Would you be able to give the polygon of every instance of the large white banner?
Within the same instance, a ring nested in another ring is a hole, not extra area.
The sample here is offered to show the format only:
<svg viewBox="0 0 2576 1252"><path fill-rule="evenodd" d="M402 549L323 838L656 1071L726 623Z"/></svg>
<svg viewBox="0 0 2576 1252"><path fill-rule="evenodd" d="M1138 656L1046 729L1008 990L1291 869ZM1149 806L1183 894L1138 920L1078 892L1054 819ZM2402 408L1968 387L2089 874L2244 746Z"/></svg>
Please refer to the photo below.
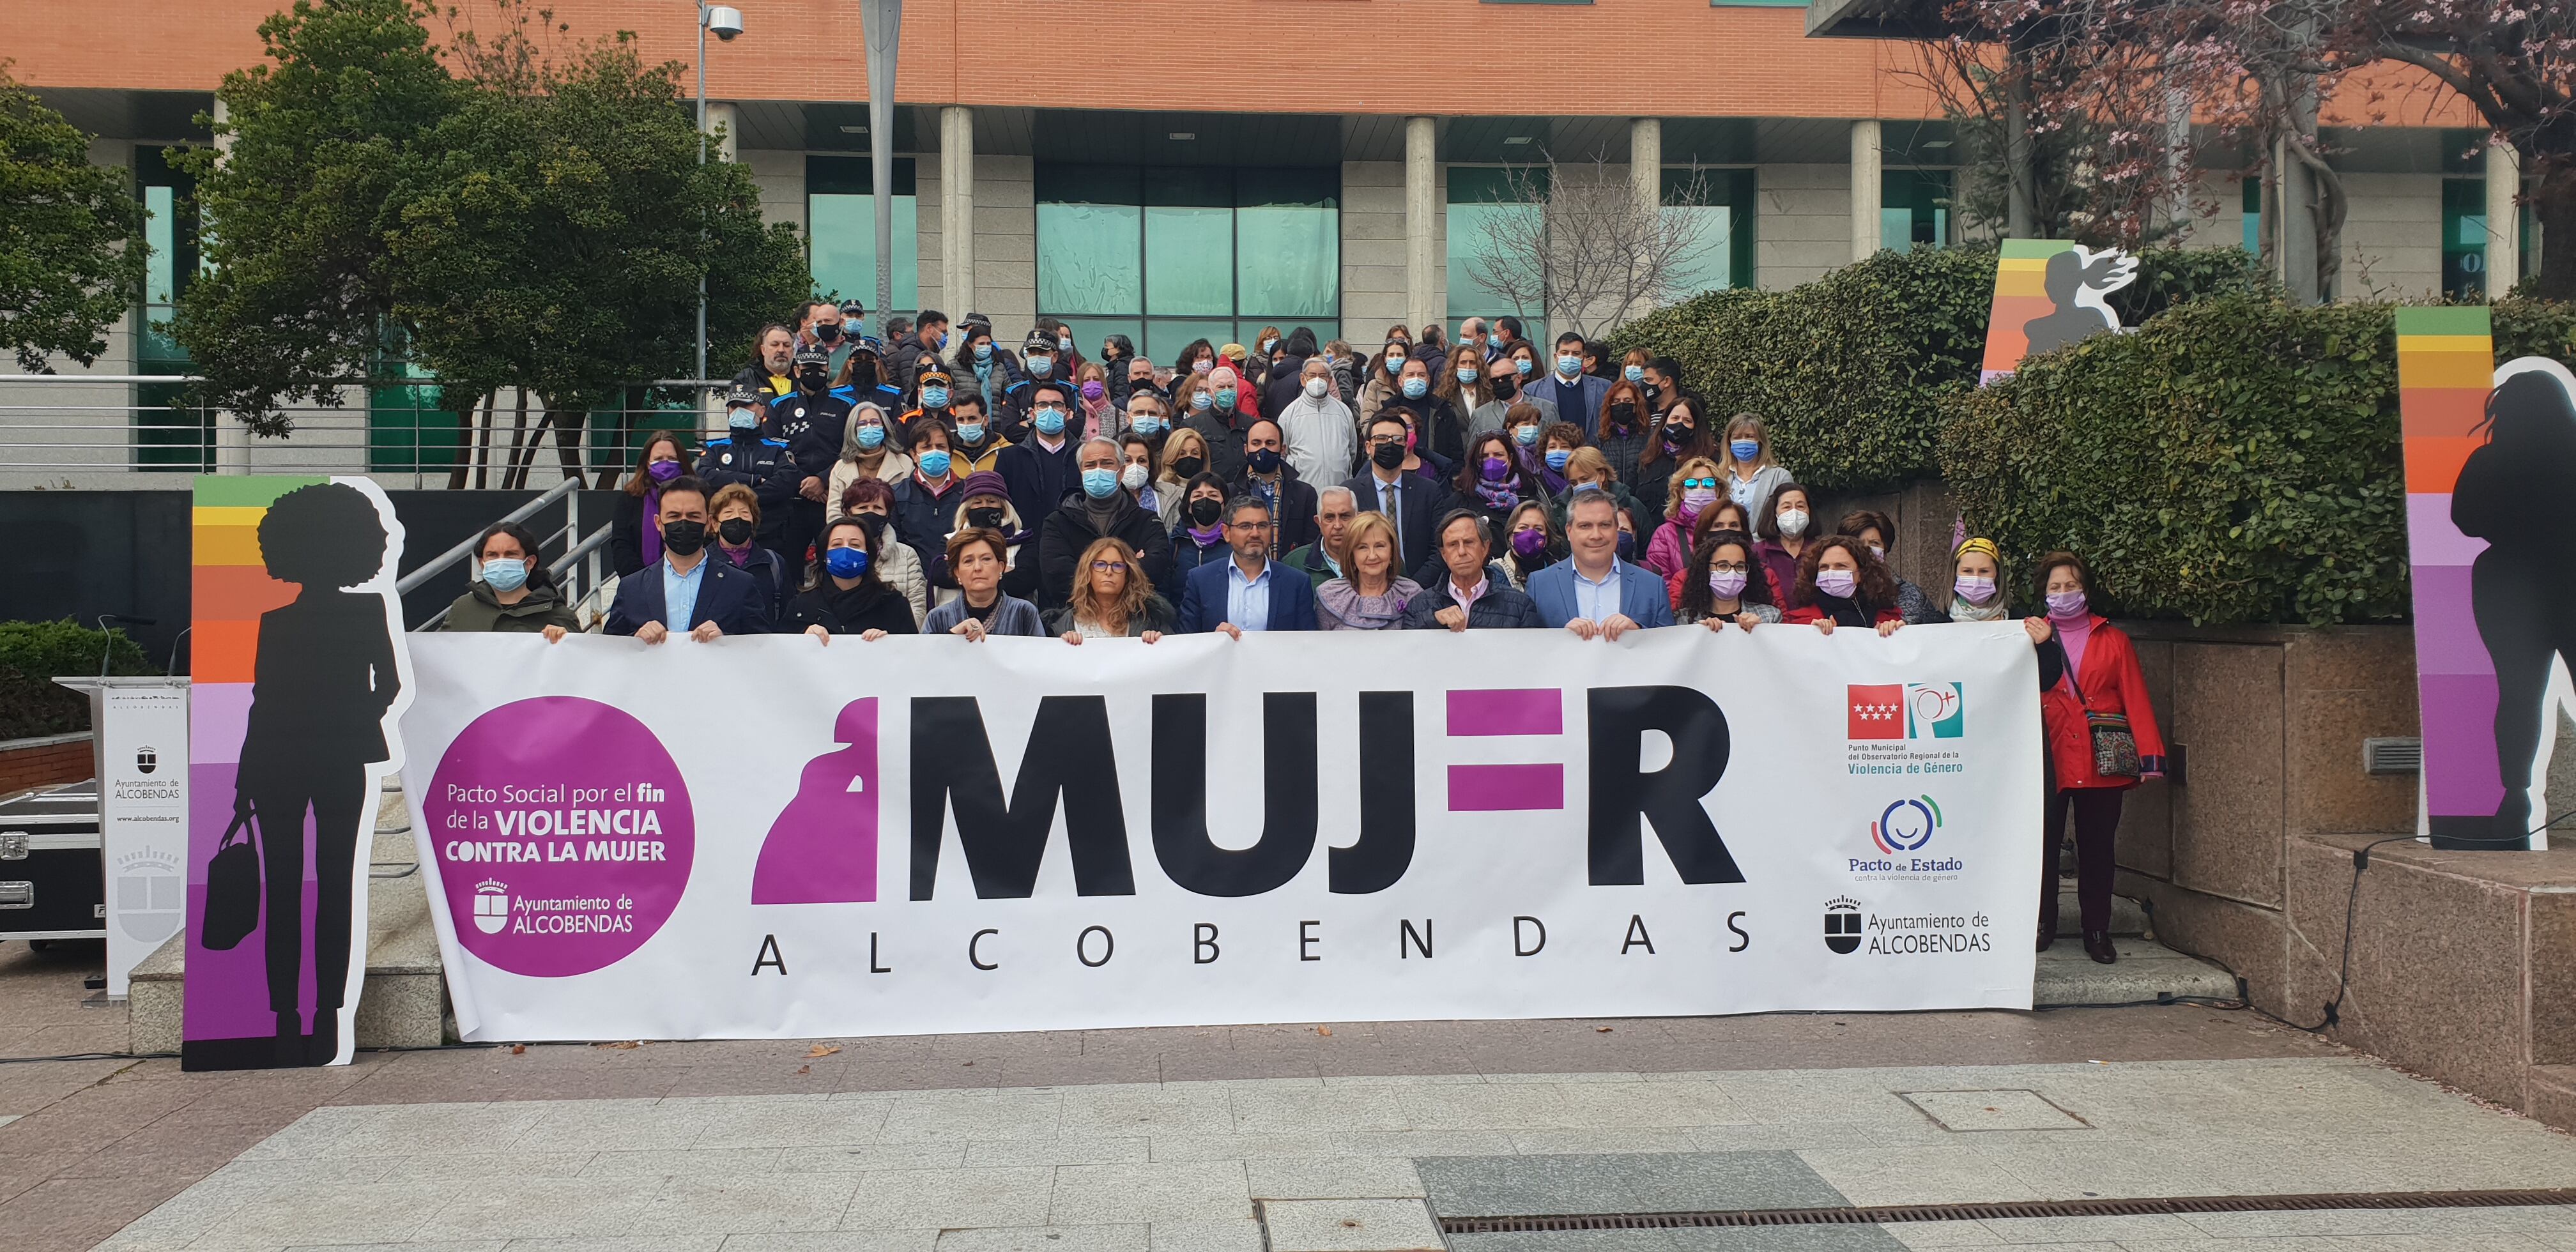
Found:
<svg viewBox="0 0 2576 1252"><path fill-rule="evenodd" d="M2041 739L2033 651L2017 623L1864 631L1666 629L1588 643L1557 630L1170 637L1159 642L765 637L648 645L602 637L416 635L405 775L459 1023L468 1040L787 1037L1201 1024L2030 1006L2040 865Z"/></svg>

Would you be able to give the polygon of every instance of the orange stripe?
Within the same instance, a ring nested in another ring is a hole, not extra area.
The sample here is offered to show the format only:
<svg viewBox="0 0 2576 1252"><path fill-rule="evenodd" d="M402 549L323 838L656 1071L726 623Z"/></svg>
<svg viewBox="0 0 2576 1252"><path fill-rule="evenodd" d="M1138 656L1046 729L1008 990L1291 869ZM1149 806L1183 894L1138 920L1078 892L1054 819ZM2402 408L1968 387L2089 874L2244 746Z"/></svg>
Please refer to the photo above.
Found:
<svg viewBox="0 0 2576 1252"><path fill-rule="evenodd" d="M2410 442L2418 438L2465 437L2482 418L2488 393L2487 389L2436 388L2413 388L2400 391L2403 436Z"/></svg>
<svg viewBox="0 0 2576 1252"><path fill-rule="evenodd" d="M211 566L247 566L264 568L256 527L236 526L200 526L193 529L193 564L200 569Z"/></svg>
<svg viewBox="0 0 2576 1252"><path fill-rule="evenodd" d="M195 623L191 634L192 676L195 682L251 682L254 676L259 625L255 619L246 621L200 621Z"/></svg>
<svg viewBox="0 0 2576 1252"><path fill-rule="evenodd" d="M263 568L240 566L198 566L194 572L192 618L200 624L213 621L255 621L261 613L291 602L298 592L295 585L272 579Z"/></svg>
<svg viewBox="0 0 2576 1252"><path fill-rule="evenodd" d="M2404 442L2405 484L2409 494L2448 493L2453 491L2464 463L2470 454L2485 443L2484 438L2452 437L2407 438Z"/></svg>
<svg viewBox="0 0 2576 1252"><path fill-rule="evenodd" d="M2033 298L2046 299L2044 263L2037 268L2020 269L2007 268L1998 274L1996 293L1999 298ZM2002 264L2009 267L2014 263L2007 261Z"/></svg>
<svg viewBox="0 0 2576 1252"><path fill-rule="evenodd" d="M2492 388L2494 370L2491 356L2472 352L2401 352L2398 357L2400 384L2404 390L2445 389L2473 390L2482 393Z"/></svg>

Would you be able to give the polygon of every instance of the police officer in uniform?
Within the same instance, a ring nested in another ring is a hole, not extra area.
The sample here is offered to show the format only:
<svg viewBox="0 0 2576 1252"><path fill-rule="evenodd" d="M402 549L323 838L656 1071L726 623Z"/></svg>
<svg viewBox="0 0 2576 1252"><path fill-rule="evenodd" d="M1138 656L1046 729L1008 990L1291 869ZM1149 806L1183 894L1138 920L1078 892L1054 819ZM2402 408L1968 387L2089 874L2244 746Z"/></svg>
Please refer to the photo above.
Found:
<svg viewBox="0 0 2576 1252"><path fill-rule="evenodd" d="M698 463L696 474L714 488L737 483L751 487L759 502L762 521L755 539L763 547L783 552L782 536L790 511L789 502L797 497L802 474L784 440L762 437L763 393L753 386L736 383L727 397L729 436L710 441Z"/></svg>
<svg viewBox="0 0 2576 1252"><path fill-rule="evenodd" d="M849 404L854 409L861 402L873 402L890 415L904 414L906 408L904 392L884 381L881 369L882 345L872 337L856 336L854 349L844 361L833 365L833 378L844 380L829 390L830 395ZM899 450L909 450L908 425L898 420L893 421L897 428L890 431Z"/></svg>
<svg viewBox="0 0 2576 1252"><path fill-rule="evenodd" d="M784 443L800 474L795 495L789 501L777 549L786 561L792 580L800 582L808 565L808 553L825 520L827 476L840 453L853 405L828 393L828 354L815 347L800 347L794 355L796 391L771 401L760 435Z"/></svg>

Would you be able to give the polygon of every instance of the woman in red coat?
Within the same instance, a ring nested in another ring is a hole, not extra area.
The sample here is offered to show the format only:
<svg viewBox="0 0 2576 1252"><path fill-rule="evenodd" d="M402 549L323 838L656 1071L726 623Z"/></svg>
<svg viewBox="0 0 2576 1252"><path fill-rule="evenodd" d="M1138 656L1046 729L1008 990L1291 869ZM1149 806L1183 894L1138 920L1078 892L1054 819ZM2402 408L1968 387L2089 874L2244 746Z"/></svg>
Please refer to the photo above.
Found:
<svg viewBox="0 0 2576 1252"><path fill-rule="evenodd" d="M1797 575L1782 622L1792 624L1814 624L1821 633L1830 634L1837 625L1876 630L1883 637L1904 626L1894 579L1882 562L1855 538L1836 535L1810 541L1798 561Z"/></svg>
<svg viewBox="0 0 2576 1252"><path fill-rule="evenodd" d="M2042 889L2037 944L2042 952L2050 946L2057 928L2057 851L2071 811L2076 834L2081 929L2086 953L2100 964L2117 961L2108 932L2115 838L2124 792L2146 778L2163 777L2165 751L2132 640L2090 608L2090 570L2076 554L2060 551L2044 556L2037 565L2058 647L2065 653L2064 678L2043 693L2043 714L2051 781L2045 811ZM2123 716L2136 744L2138 774L2102 774L2097 768L2092 720L2107 715Z"/></svg>

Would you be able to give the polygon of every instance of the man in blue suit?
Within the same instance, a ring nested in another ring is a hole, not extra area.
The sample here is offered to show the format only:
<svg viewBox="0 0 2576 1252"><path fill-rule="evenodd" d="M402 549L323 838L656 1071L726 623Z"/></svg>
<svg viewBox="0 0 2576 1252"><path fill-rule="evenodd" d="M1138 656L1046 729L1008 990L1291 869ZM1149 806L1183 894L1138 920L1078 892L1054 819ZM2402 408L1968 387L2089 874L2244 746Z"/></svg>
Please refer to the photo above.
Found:
<svg viewBox="0 0 2576 1252"><path fill-rule="evenodd" d="M1617 559L1617 505L1604 491L1586 490L1573 495L1566 522L1572 557L1530 576L1527 587L1544 625L1566 627L1584 639L1603 637L1615 641L1628 630L1674 624L1666 584L1649 570Z"/></svg>
<svg viewBox="0 0 2576 1252"><path fill-rule="evenodd" d="M1273 520L1268 507L1258 496L1236 496L1227 508L1225 534L1233 555L1231 561L1204 563L1189 572L1175 632L1221 632L1239 640L1245 631L1312 631L1318 629L1312 582L1302 573L1268 557Z"/></svg>
<svg viewBox="0 0 2576 1252"><path fill-rule="evenodd" d="M677 633L703 643L725 635L766 633L770 626L759 587L752 575L727 561L708 559L708 487L703 479L683 475L663 487L656 522L661 537L662 559L621 579L603 630L608 635L630 636L655 645Z"/></svg>
<svg viewBox="0 0 2576 1252"><path fill-rule="evenodd" d="M1608 379L1583 373L1582 366L1586 343L1582 336L1568 332L1556 340L1553 371L1544 378L1527 384L1523 389L1525 395L1550 401L1556 406L1561 421L1580 424L1588 442L1597 438L1603 400L1610 386Z"/></svg>

